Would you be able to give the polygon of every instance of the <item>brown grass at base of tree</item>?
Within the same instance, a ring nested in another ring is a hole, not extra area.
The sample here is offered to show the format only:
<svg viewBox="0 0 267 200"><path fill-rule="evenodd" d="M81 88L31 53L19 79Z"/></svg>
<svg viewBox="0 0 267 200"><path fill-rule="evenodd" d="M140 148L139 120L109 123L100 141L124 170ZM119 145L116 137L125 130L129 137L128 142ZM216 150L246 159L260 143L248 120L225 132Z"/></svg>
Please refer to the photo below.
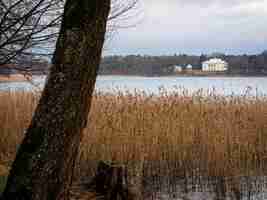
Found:
<svg viewBox="0 0 267 200"><path fill-rule="evenodd" d="M131 165L143 158L145 159L144 173L145 177L194 177L196 173L209 177L229 177L254 176L263 175L266 170L267 158L267 99L263 98L235 97L222 97L214 95L204 96L200 93L188 96L184 93L162 93L158 96L141 93L132 94L128 93L107 94L95 93L88 126L85 130L76 169L77 177L92 176L95 172L96 165L99 160L122 163L126 165ZM0 143L0 164L10 165L18 146L22 139L24 131L29 123L38 99L38 94L23 92L0 92L0 128L1 132Z"/></svg>

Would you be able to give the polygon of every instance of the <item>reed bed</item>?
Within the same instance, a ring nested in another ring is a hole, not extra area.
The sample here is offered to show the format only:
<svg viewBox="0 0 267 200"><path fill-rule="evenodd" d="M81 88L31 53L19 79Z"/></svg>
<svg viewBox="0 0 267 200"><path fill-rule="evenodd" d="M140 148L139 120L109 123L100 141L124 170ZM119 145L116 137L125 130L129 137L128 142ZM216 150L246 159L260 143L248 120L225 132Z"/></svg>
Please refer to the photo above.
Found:
<svg viewBox="0 0 267 200"><path fill-rule="evenodd" d="M164 91L157 95L153 95L140 92L132 93L127 93L118 92L114 94L97 92L94 94L91 111L89 117L89 123L84 133L76 169L76 177L90 177L95 173L96 165L99 160L122 163L129 166L144 160L144 166L143 173L145 182L166 182L172 186L177 180L183 180L185 185L202 185L201 181L214 178L218 181L223 177L224 182L241 185L236 180L240 180L245 177L261 177L265 176L267 160L267 98L263 97L236 96L226 97L213 94L203 95L202 91L189 95L186 91L169 93ZM0 128L1 132L0 143L0 164L10 164L15 154L18 145L22 140L24 131L29 123L38 99L38 94L23 92L0 92Z"/></svg>

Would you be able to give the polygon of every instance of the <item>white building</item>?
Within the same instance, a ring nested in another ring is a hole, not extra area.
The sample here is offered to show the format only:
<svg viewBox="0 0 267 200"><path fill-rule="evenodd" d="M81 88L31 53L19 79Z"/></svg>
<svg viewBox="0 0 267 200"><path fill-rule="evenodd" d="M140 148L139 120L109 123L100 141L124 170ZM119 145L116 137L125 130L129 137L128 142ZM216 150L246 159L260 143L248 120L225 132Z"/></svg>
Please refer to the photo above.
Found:
<svg viewBox="0 0 267 200"><path fill-rule="evenodd" d="M222 59L217 58L213 58L209 60L202 63L202 71L217 72L227 71L228 67L228 63L227 62L222 60Z"/></svg>
<svg viewBox="0 0 267 200"><path fill-rule="evenodd" d="M182 66L175 65L174 67L174 71L175 73L179 73L183 71L183 70Z"/></svg>
<svg viewBox="0 0 267 200"><path fill-rule="evenodd" d="M191 71L193 68L194 67L190 64L189 63L186 67L186 69Z"/></svg>

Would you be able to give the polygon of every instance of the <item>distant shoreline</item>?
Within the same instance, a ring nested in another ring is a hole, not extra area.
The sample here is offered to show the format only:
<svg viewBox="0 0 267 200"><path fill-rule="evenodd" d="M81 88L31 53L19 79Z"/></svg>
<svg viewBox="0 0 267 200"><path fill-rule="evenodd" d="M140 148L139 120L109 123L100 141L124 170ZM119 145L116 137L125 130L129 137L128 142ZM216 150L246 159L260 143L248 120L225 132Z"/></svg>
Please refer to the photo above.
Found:
<svg viewBox="0 0 267 200"><path fill-rule="evenodd" d="M179 74L161 75L144 75L132 74L134 75L126 74L100 74L97 76L117 76L134 77L145 77L149 78L158 77L256 77L254 78L261 77L267 77L267 74L233 74L217 74L213 73L205 74L191 74L187 73L189 74Z"/></svg>
<svg viewBox="0 0 267 200"><path fill-rule="evenodd" d="M8 75L0 74L0 83L13 82L22 82L27 81L27 79L24 75L20 74L14 74Z"/></svg>
<svg viewBox="0 0 267 200"><path fill-rule="evenodd" d="M181 74L179 75L172 75L170 76L179 77L231 77L229 78L234 77L257 77L255 78L260 77L267 77L267 74L261 74L263 75L256 74L252 75L254 74L249 75L251 74Z"/></svg>

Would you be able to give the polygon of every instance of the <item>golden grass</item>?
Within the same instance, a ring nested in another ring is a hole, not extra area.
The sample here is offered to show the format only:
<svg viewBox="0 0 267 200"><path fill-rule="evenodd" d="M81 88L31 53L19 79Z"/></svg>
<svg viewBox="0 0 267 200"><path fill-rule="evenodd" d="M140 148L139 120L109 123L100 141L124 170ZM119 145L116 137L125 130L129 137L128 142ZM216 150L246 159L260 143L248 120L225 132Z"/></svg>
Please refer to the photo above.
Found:
<svg viewBox="0 0 267 200"><path fill-rule="evenodd" d="M131 94L127 93L107 94L95 93L88 126L85 130L76 172L77 176L91 176L94 172L97 161L101 160L122 162L130 165L133 161L137 162L141 159L145 158L145 166L144 173L147 178L154 175L178 177L183 176L193 176L197 169L202 175L209 176L227 176L227 177L248 175L252 176L263 175L266 170L267 152L267 99L263 98L235 97L221 97L213 95L204 97L201 93L190 96L176 92L170 94L164 92L159 96L148 95L144 93ZM0 92L0 128L1 132L0 143L0 164L10 163L14 157L18 145L23 137L23 133L29 122L38 99L38 95L24 92Z"/></svg>
<svg viewBox="0 0 267 200"><path fill-rule="evenodd" d="M24 131L29 123L37 101L37 97L33 93L19 92L0 92L0 135L1 133L0 142L0 164L10 163L15 155L16 149L21 141Z"/></svg>

